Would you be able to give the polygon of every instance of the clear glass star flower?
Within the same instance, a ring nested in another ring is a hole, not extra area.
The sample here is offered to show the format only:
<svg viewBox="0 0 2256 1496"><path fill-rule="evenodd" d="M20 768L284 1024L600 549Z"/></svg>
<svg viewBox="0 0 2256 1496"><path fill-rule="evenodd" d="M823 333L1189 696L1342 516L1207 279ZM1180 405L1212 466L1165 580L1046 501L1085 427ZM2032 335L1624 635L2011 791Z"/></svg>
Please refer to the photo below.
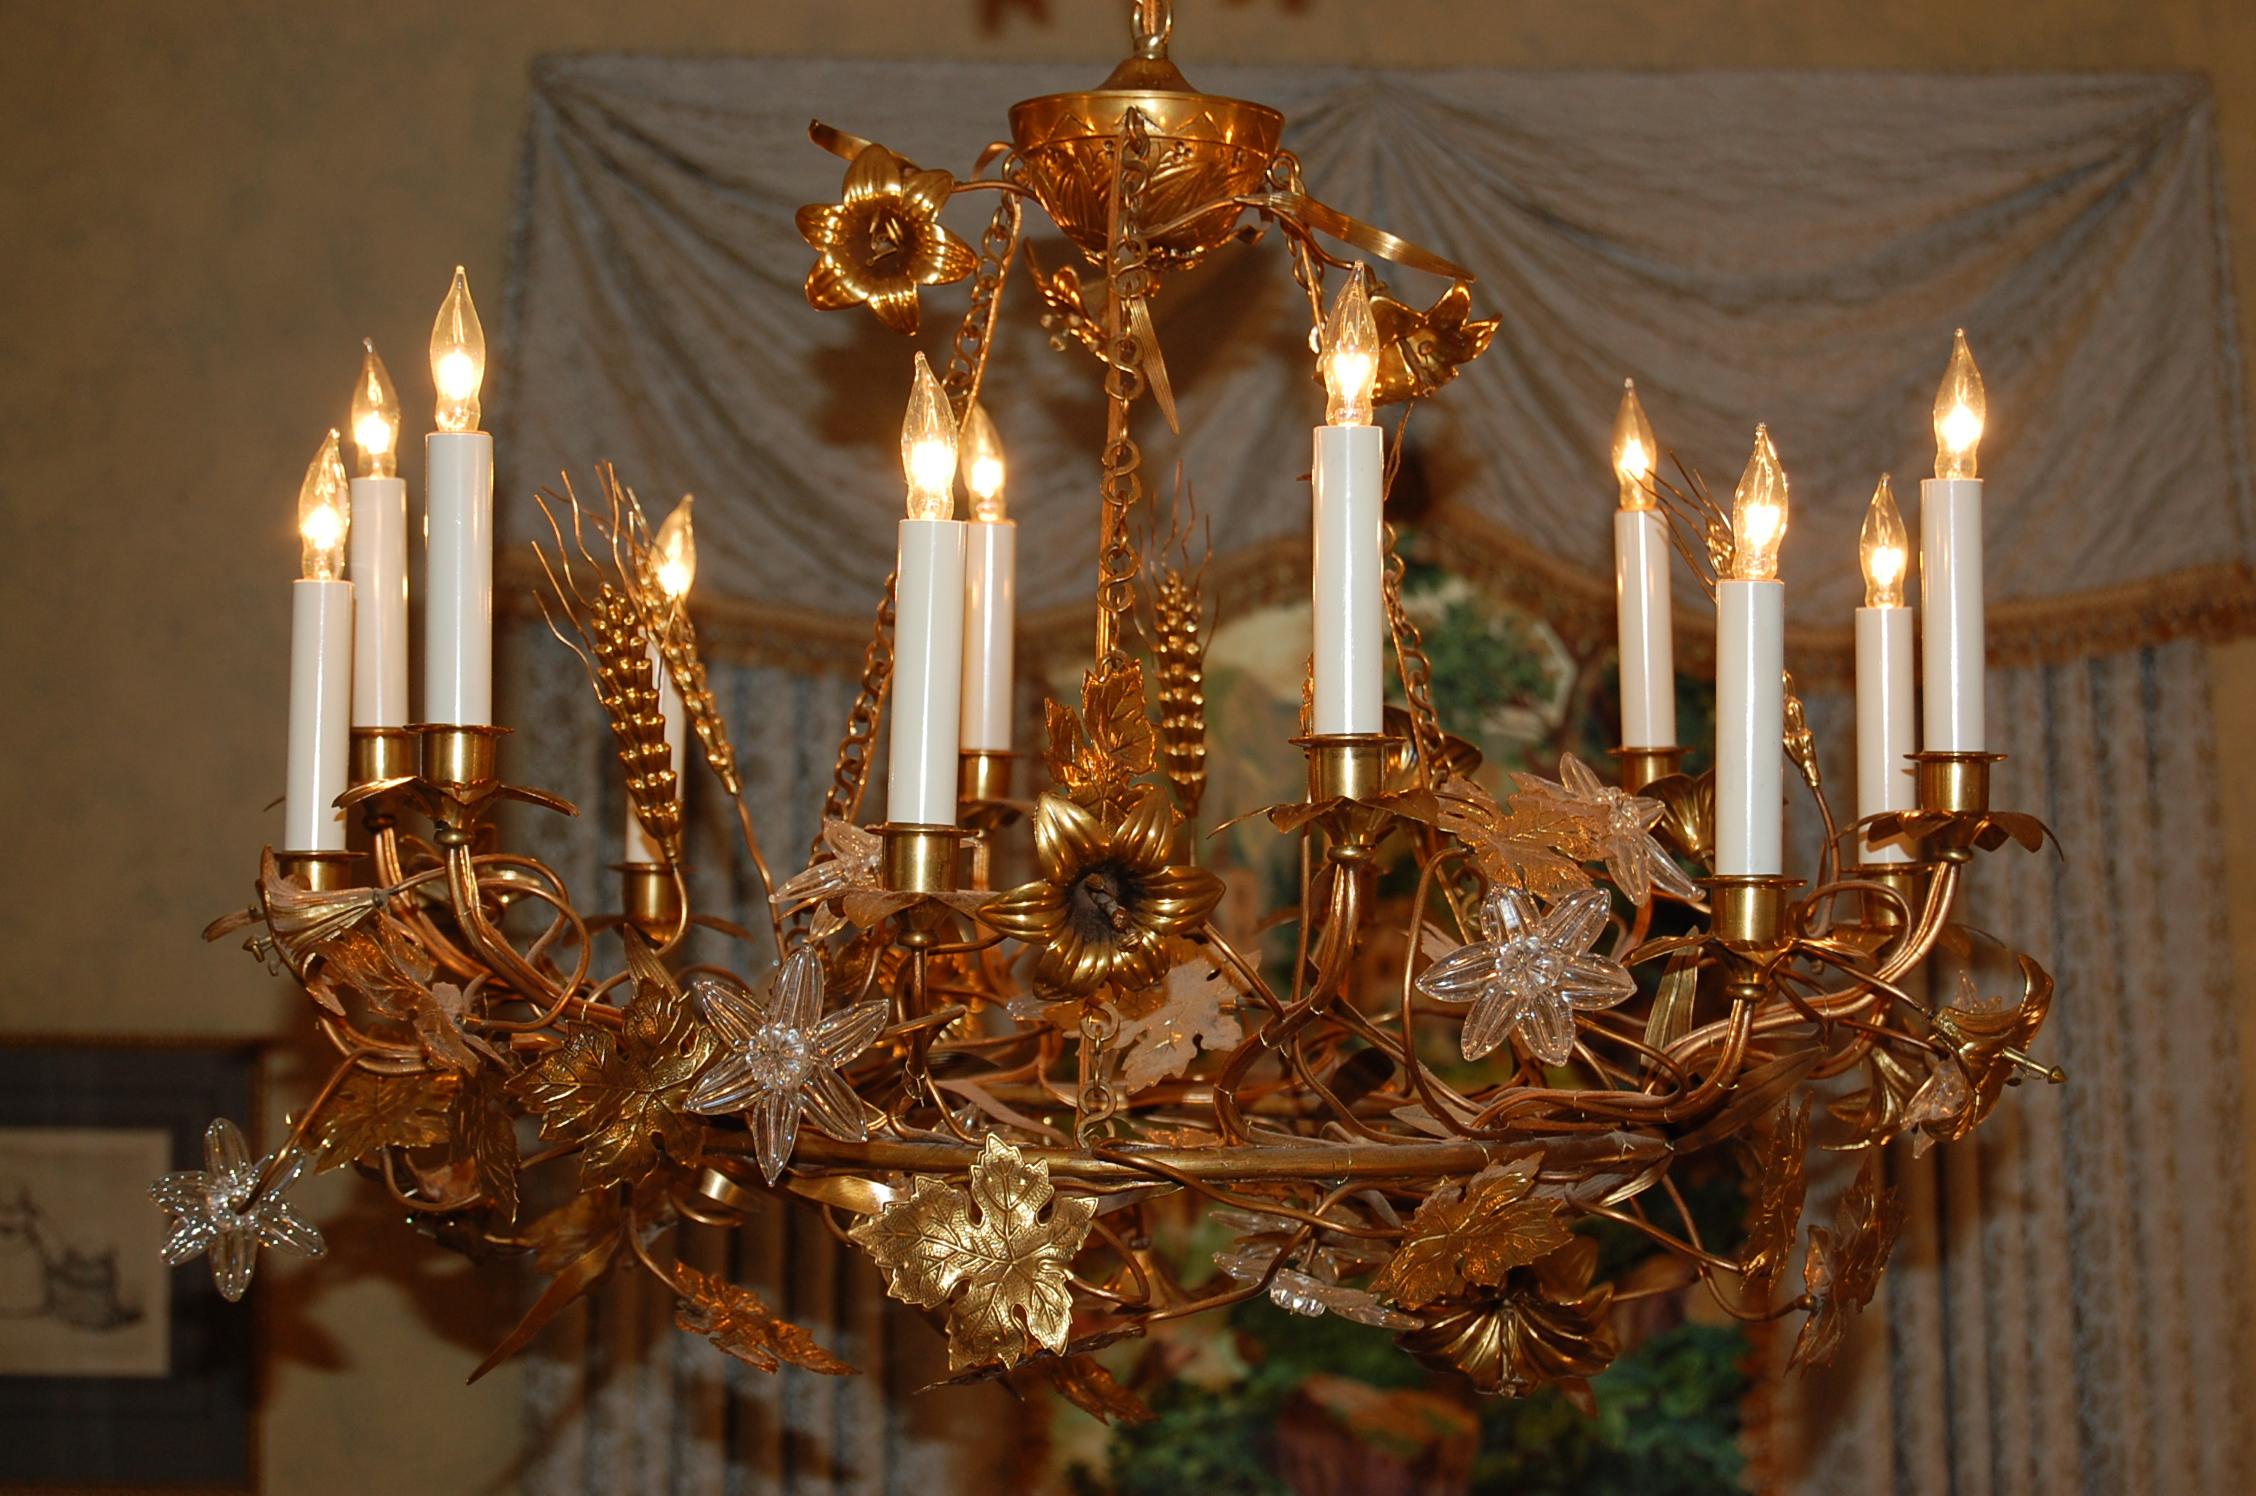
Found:
<svg viewBox="0 0 2256 1496"><path fill-rule="evenodd" d="M1636 992L1634 978L1615 961L1588 953L1608 922L1609 895L1597 888L1569 892L1544 913L1531 896L1514 887L1492 892L1479 913L1482 939L1457 949L1422 972L1415 981L1418 989L1439 1002L1471 1005L1460 1037L1464 1058L1475 1061L1499 1048L1516 1029L1531 1052L1546 1065L1564 1064L1571 1057L1574 1038L1573 1010L1612 1008Z"/></svg>
<svg viewBox="0 0 2256 1496"><path fill-rule="evenodd" d="M848 1142L868 1137L864 1107L837 1070L864 1052L884 1026L889 1006L884 999L869 999L823 1015L824 977L820 951L810 943L791 953L756 993L730 977L709 974L692 979L689 990L720 1042L720 1056L696 1079L687 1108L701 1114L745 1112L751 1121L757 1160L766 1179L773 1184L791 1155L803 1113L826 1135Z"/></svg>
<svg viewBox="0 0 2256 1496"><path fill-rule="evenodd" d="M1587 811L1592 834L1612 882L1634 903L1644 904L1656 890L1687 901L1698 899L1699 889L1650 833L1667 809L1661 801L1631 794L1602 780L1577 758L1569 754L1561 758L1559 783L1532 775L1515 775L1520 787L1564 799Z"/></svg>
<svg viewBox="0 0 2256 1496"><path fill-rule="evenodd" d="M242 1132L228 1119L213 1120L205 1134L205 1170L176 1171L159 1177L150 1187L151 1198L172 1218L162 1249L166 1262L178 1266L208 1252L213 1279L224 1299L240 1301L253 1276L257 1248L262 1245L317 1258L326 1252L322 1235L282 1197L305 1171L311 1156L292 1150L262 1192L257 1190L259 1180L275 1162L274 1154L253 1163Z"/></svg>

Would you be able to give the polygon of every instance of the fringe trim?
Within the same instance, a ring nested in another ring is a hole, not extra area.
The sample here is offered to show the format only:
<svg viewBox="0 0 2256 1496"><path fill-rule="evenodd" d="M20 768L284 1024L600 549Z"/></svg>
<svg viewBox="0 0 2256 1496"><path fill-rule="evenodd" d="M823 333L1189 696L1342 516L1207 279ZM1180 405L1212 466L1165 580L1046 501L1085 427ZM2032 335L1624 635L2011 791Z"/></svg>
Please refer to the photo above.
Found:
<svg viewBox="0 0 2256 1496"><path fill-rule="evenodd" d="M1988 659L1993 669L2056 665L2190 638L2216 642L2256 635L2256 572L2245 562L2182 569L2134 583L2053 597L1996 601L1989 609ZM1519 600L1575 646L1605 645L1616 627L1612 583L1571 567L1487 521L1443 507L1429 514L1409 543L1413 558L1466 574L1500 598ZM701 595L695 612L700 643L709 659L816 674L857 672L867 640L869 621L782 609L738 598ZM1219 600L1219 621L1291 600L1308 586L1304 540L1285 537L1214 560L1207 594ZM1088 651L1094 628L1087 605L1031 612L1019 618L1019 657L1028 671L1045 672ZM1846 628L1791 630L1788 662L1804 690L1845 690L1853 687L1853 630ZM1677 666L1694 675L1713 674L1715 621L1707 610L1680 605L1675 618ZM499 569L505 612L537 620L538 568L513 556Z"/></svg>

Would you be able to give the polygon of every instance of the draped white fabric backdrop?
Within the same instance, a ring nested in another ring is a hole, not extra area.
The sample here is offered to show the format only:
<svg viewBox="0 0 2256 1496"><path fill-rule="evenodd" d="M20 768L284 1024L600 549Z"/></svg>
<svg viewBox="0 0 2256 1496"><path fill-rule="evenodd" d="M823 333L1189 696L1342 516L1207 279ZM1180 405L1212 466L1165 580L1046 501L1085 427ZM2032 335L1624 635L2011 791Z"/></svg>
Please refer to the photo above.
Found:
<svg viewBox="0 0 2256 1496"><path fill-rule="evenodd" d="M1928 407L1954 325L1967 325L1991 388L1989 556L2006 651L2028 664L1993 678L2005 799L2060 828L2069 857L1990 859L1976 876L1970 917L2029 946L2062 984L2041 1051L2075 1072L2068 1089L2013 1092L1978 1144L1900 1166L1918 1207L1903 1257L1840 1369L1772 1395L1756 1472L1788 1490L2210 1492L2246 1484L2234 1417L2248 1393L2237 1060L2227 978L2203 646L2168 637L2245 617L2255 533L2207 85L2188 76L1570 75L1209 70L1196 82L1282 106L1316 194L1475 268L1478 312L1504 319L1493 350L1412 425L1441 523L1533 560L1549 605L1591 616L1608 592L1606 433L1620 376L1634 373L1662 436L1728 490L1757 418L1771 422L1796 485L1786 554L1798 669L1809 674L1856 600L1854 533L1876 472L1892 467L1907 501L1929 461ZM866 314L807 310L794 209L835 195L842 165L803 141L814 114L931 164L964 170L1016 97L1090 82L1069 70L1027 66L586 58L540 66L496 399L507 535L532 535L531 488L606 457L651 501L699 493L700 608L770 854L787 866L807 843L851 682L781 668L855 659L891 550L908 348ZM837 1325L830 1338L880 1374L853 1389L751 1377L725 1398L719 1371L675 1360L660 1304L617 1307L535 1382L533 1490L927 1489L963 1474L886 1395L914 1386L875 1315L838 1316L876 1282L813 1235L767 1225L740 1249L783 1313ZM1307 428L1318 411L1298 313L1273 237L1171 287L1159 324L1186 418L1180 449L1152 422L1145 449L1155 479L1180 456L1223 558L1299 543ZM1045 345L1016 282L987 396L1009 446L1027 606L1078 604L1093 574L1094 368ZM598 812L542 847L581 887L599 887L619 798L605 731L566 655L529 638L513 650L521 776ZM693 811L700 895L723 909L746 877L710 791ZM1812 718L1836 755L1851 743L1847 703L1817 696ZM925 347L943 348L962 288L927 296ZM1393 289L1420 305L1438 288L1397 272ZM983 207L952 218L972 238Z"/></svg>
<svg viewBox="0 0 2256 1496"><path fill-rule="evenodd" d="M1955 326L1966 325L1990 386L1990 587L1998 603L2093 593L2256 558L2210 100L2202 80L2172 74L1969 77L1837 74L1617 75L1211 69L1196 82L1279 106L1315 194L1475 269L1477 311L1504 319L1492 349L1419 423L1443 502L1598 581L1611 582L1607 434L1621 377L1636 376L1660 436L1729 492L1758 419L1768 421L1794 480L1795 511L1782 562L1795 620L1838 632L1859 595L1853 537L1878 472L1893 469L1907 502L1932 460L1929 408ZM705 594L854 621L889 564L900 500L894 441L907 390L908 349L864 312L813 314L799 297L811 256L792 223L799 205L835 199L844 166L803 139L815 115L932 165L965 172L1015 98L1090 81L1041 66L593 58L543 63L534 97L509 349L505 474L521 490L595 443L650 492L698 491ZM1319 410L1300 314L1274 238L1254 252L1222 256L1160 301L1159 330L1184 401L1183 463L1207 500L1219 557L1301 533L1306 430ZM1044 346L1023 281L1013 283L988 401L1012 455L1028 608L1080 602L1090 583L1097 410L1092 365ZM942 349L962 288L929 295L924 343ZM949 216L973 240L991 205L982 194ZM1441 287L1399 271L1393 289L1420 306ZM1146 454L1164 474L1173 444L1153 439Z"/></svg>

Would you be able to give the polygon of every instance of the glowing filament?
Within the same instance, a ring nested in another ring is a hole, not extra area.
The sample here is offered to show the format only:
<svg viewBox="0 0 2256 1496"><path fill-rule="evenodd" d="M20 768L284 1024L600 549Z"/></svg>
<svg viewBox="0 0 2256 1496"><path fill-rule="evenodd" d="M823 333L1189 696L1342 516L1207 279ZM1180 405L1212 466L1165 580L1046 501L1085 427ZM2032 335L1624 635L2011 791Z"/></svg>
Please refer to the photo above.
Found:
<svg viewBox="0 0 2256 1496"><path fill-rule="evenodd" d="M1904 602L1904 584L1908 563L1908 541L1906 528L1892 494L1890 477L1883 473L1870 502L1860 533L1860 562L1866 585L1865 602L1867 607L1902 607Z"/></svg>
<svg viewBox="0 0 2256 1496"><path fill-rule="evenodd" d="M1736 488L1731 515L1734 544L1729 575L1736 580L1771 580L1776 578L1778 552L1787 525L1788 481L1766 427L1758 424L1751 457Z"/></svg>
<svg viewBox="0 0 2256 1496"><path fill-rule="evenodd" d="M685 495L660 526L653 541L653 574L658 589L667 600L678 603L686 596L694 580L696 561L692 516L693 496Z"/></svg>
<svg viewBox="0 0 2256 1496"><path fill-rule="evenodd" d="M975 402L971 407L963 428L965 467L965 485L972 498L973 519L985 522L998 522L1006 517L1004 494L1006 471L1003 449L994 424L981 405Z"/></svg>
<svg viewBox="0 0 2256 1496"><path fill-rule="evenodd" d="M339 432L332 428L306 471L298 498L297 517L301 541L301 575L308 580L330 581L342 578L350 513L349 481L342 463Z"/></svg>
<svg viewBox="0 0 2256 1496"><path fill-rule="evenodd" d="M903 467L908 486L907 513L911 519L944 520L952 518L958 435L949 402L921 352L916 355L912 392L902 429L901 448Z"/></svg>
<svg viewBox="0 0 2256 1496"><path fill-rule="evenodd" d="M1625 379L1624 390L1613 428L1613 462L1619 484L1619 508L1626 510L1647 510L1655 507L1655 498L1647 483L1657 461L1657 445L1651 424L1637 396L1633 380Z"/></svg>
<svg viewBox="0 0 2256 1496"><path fill-rule="evenodd" d="M1963 327L1955 332L1952 353L1933 405L1933 422L1937 445L1935 476L1939 479L1974 479L1977 475L1977 448L1986 420L1986 397L1983 379L1969 351Z"/></svg>
<svg viewBox="0 0 2256 1496"><path fill-rule="evenodd" d="M1377 327L1369 303L1365 268L1359 264L1334 304L1323 334L1320 364L1327 391L1327 423L1336 426L1371 424L1374 392L1380 349Z"/></svg>
<svg viewBox="0 0 2256 1496"><path fill-rule="evenodd" d="M485 368L486 350L482 325L470 296L464 268L457 266L449 289L435 321L430 342L431 370L437 394L435 417L438 429L444 432L470 432L479 429L481 410L479 398Z"/></svg>
<svg viewBox="0 0 2256 1496"><path fill-rule="evenodd" d="M371 339L364 339L364 360L351 398L350 413L352 437L358 453L360 477L388 477L396 474L397 439L401 423L401 410L392 380Z"/></svg>

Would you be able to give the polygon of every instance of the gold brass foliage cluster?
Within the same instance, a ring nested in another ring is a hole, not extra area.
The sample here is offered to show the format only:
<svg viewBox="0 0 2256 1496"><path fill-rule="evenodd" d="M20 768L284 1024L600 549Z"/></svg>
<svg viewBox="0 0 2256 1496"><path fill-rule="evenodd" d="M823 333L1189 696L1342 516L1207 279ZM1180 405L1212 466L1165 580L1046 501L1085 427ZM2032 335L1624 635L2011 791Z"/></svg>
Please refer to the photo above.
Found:
<svg viewBox="0 0 2256 1496"><path fill-rule="evenodd" d="M1095 651L1077 707L1051 701L1032 801L985 800L962 834L868 824L864 808L893 660L888 582L810 856L743 925L692 908L681 879L681 795L654 730L654 652L679 692L764 883L767 874L725 727L638 503L608 470L591 514L570 493L547 495L546 604L611 722L636 813L663 849L675 903L592 915L550 867L499 848L495 804L557 802L500 781L496 729L420 728L421 767L354 787L369 833L358 887L312 889L267 855L253 907L214 924L296 978L339 1063L268 1161L219 1133L211 1171L161 1192L184 1252L208 1247L238 1293L258 1244L318 1250L280 1196L311 1161L366 1173L432 1238L477 1257L524 1257L547 1282L489 1367L622 1266L652 1274L678 1299L677 1323L758 1369L850 1370L746 1287L692 1267L685 1241L791 1205L816 1209L878 1268L890 1293L944 1327L956 1377L1041 1381L1103 1419L1146 1416L1092 1352L1255 1297L1396 1334L1404 1351L1491 1394L1557 1386L1580 1404L1639 1324L1621 1300L1694 1291L1743 1322L1800 1316L1795 1362L1828 1358L1875 1287L1902 1218L1886 1177L1897 1152L1965 1137L2023 1076L2061 1077L2032 1058L2052 980L2025 955L1927 1000L1929 957L1969 945L1951 915L1974 852L2042 843L2040 826L1987 803L1986 765L1938 764L1929 803L1881 828L1918 854L1878 879L1827 858L1806 890L1712 878L1714 788L1660 749L1624 756L1620 786L1569 757L1554 778L1477 779L1478 751L1445 730L1391 554L1386 610L1405 701L1384 735L1302 737L1310 794L1267 815L1300 848L1298 884L1257 915L1230 913L1198 829L1208 761L1202 580L1181 520L1140 556L1137 415L1173 411L1146 305L1172 273L1263 224L1277 229L1315 325L1352 251L1443 282L1432 306L1378 297L1382 399L1428 398L1492 340L1462 269L1311 197L1272 110L1196 93L1165 58L1166 5L1139 0L1137 52L1101 89L1021 103L1012 139L963 180L823 126L815 138L850 162L841 201L802 210L810 301L915 330L923 290L974 277L944 386L959 418L977 398L1025 207L1042 208L1087 260L1036 280L1059 342L1095 354L1104 388ZM1681 1173L1735 1161L1748 1182L1745 1240L1702 1239ZM1804 1159L1813 1146L1862 1155L1827 1224L1804 1223ZM1002 194L976 255L940 221L954 196ZM1161 1249L1198 1218L1225 1238L1211 1273ZM1599 1228L1650 1248L1633 1281L1599 1276ZM1705 486L1687 473L1688 551L1713 544ZM1812 1083L1855 1072L1863 1087L1816 1111ZM1016 864L1036 875L998 891L987 870ZM1821 820L1833 822L1815 772L1802 781Z"/></svg>

